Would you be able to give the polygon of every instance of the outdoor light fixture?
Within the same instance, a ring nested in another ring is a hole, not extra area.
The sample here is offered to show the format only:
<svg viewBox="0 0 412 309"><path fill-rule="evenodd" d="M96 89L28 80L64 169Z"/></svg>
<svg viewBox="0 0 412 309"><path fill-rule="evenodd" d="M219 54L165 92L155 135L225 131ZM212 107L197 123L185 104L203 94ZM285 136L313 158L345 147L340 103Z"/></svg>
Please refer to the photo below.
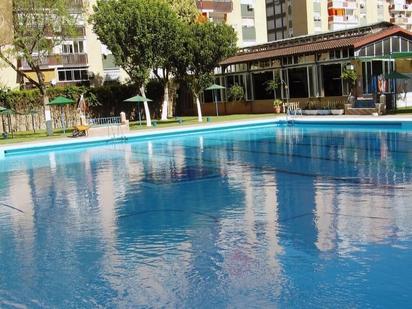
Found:
<svg viewBox="0 0 412 309"><path fill-rule="evenodd" d="M353 71L354 69L354 65L350 63L346 65L346 70L349 70Z"/></svg>

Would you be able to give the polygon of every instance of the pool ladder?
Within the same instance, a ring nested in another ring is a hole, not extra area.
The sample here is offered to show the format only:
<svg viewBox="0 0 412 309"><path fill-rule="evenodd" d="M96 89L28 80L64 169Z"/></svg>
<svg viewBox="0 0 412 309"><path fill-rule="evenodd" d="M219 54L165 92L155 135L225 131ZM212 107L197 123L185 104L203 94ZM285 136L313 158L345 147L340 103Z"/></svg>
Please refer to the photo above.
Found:
<svg viewBox="0 0 412 309"><path fill-rule="evenodd" d="M286 114L285 119L286 117L286 124L289 126L294 126L295 124L295 117L293 117L297 115L295 114L296 115L290 114L287 110Z"/></svg>
<svg viewBox="0 0 412 309"><path fill-rule="evenodd" d="M118 141L122 142L126 140L127 140L126 136L124 135L120 124L116 125L117 126L109 125L107 126L108 132L108 136L113 142Z"/></svg>

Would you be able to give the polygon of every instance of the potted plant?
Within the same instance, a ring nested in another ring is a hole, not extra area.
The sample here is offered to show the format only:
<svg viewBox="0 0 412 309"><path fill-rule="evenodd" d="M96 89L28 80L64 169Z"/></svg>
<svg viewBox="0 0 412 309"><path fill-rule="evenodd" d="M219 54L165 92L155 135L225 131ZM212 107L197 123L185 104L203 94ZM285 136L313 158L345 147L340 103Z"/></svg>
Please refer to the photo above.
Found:
<svg viewBox="0 0 412 309"><path fill-rule="evenodd" d="M348 65L342 73L341 78L349 84L350 92L348 99L348 101L353 102L355 99L353 95L351 94L355 91L354 90L356 83L357 78L358 80L358 75L353 66L354 65Z"/></svg>
<svg viewBox="0 0 412 309"><path fill-rule="evenodd" d="M245 96L244 88L241 86L237 84L235 84L229 89L228 98L233 101L237 103L243 100L244 100L244 94Z"/></svg>
<svg viewBox="0 0 412 309"><path fill-rule="evenodd" d="M305 115L317 115L318 111L316 106L314 102L309 101L306 106L303 110L302 113Z"/></svg>
<svg viewBox="0 0 412 309"><path fill-rule="evenodd" d="M343 115L344 113L344 103L342 102L335 102L337 103L333 103L331 107L331 114L334 115Z"/></svg>
<svg viewBox="0 0 412 309"><path fill-rule="evenodd" d="M281 112L282 100L278 99L274 100L273 104L274 112L278 114Z"/></svg>

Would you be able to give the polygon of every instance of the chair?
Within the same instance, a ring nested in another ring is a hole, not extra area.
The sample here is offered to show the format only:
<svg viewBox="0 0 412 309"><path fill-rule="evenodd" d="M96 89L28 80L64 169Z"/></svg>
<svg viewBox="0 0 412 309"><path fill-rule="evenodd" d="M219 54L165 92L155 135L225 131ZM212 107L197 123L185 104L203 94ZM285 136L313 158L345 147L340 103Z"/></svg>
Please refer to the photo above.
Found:
<svg viewBox="0 0 412 309"><path fill-rule="evenodd" d="M287 106L287 110L286 111L288 115L295 115L295 116L299 113L301 115L303 114L298 102L291 102L286 105Z"/></svg>

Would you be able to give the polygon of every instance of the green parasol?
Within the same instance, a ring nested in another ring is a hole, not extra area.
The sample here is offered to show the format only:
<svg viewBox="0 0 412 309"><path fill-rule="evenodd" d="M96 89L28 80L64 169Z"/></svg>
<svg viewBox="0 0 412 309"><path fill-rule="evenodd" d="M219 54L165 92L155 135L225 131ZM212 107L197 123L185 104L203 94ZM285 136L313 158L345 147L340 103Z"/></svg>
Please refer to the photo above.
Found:
<svg viewBox="0 0 412 309"><path fill-rule="evenodd" d="M62 96L58 96L48 103L47 105L55 105L62 106L74 103L75 101L69 98L64 97Z"/></svg>
<svg viewBox="0 0 412 309"><path fill-rule="evenodd" d="M66 105L72 104L76 102L75 101L69 98L64 97L62 96L58 96L48 103L47 105L52 106L60 106L61 108L61 113L62 117L61 120L64 133L65 134L66 127L65 126L65 119L63 107Z"/></svg>
<svg viewBox="0 0 412 309"><path fill-rule="evenodd" d="M395 93L394 98L394 107L396 111L397 99L397 80L405 80L410 79L410 77L404 74L395 71L392 72L384 75L384 78L388 80L389 79L393 80L394 82Z"/></svg>
<svg viewBox="0 0 412 309"><path fill-rule="evenodd" d="M217 94L216 90L219 90L226 89L226 88L220 85L214 84L204 90L208 90L213 91L215 103L216 112L217 118L219 115L218 111L217 98Z"/></svg>
<svg viewBox="0 0 412 309"><path fill-rule="evenodd" d="M385 74L385 79L410 79L410 77L404 74L400 73L396 71L394 71L388 74Z"/></svg>
<svg viewBox="0 0 412 309"><path fill-rule="evenodd" d="M12 136L12 138L14 138L14 134L12 129L11 120L11 115L14 115L15 113L15 111L6 108L0 107L0 114L2 117L3 120L3 116L6 116L8 121L8 129L10 132ZM3 123L3 128L4 126L4 121Z"/></svg>
<svg viewBox="0 0 412 309"><path fill-rule="evenodd" d="M141 127L141 115L140 106L140 102L152 102L152 100L148 98L138 95L135 96L128 99L124 100L124 102L134 103L138 103L138 108L139 120L139 124Z"/></svg>

